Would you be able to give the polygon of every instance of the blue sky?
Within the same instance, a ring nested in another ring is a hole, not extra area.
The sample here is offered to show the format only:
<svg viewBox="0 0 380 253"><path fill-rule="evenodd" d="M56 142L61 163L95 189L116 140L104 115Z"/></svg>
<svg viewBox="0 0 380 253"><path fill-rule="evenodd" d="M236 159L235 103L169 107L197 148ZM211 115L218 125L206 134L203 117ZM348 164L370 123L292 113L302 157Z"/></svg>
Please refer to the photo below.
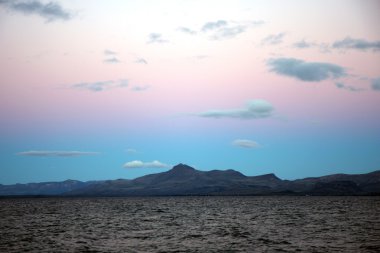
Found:
<svg viewBox="0 0 380 253"><path fill-rule="evenodd" d="M201 170L234 169L251 176L273 172L282 179L292 179L338 173L365 173L380 169L380 41L380 4L377 0L296 1L270 0L266 1L204 0L88 1L0 0L0 70L0 184L7 184L75 179L84 181L135 177L167 170L179 163L184 163Z"/></svg>

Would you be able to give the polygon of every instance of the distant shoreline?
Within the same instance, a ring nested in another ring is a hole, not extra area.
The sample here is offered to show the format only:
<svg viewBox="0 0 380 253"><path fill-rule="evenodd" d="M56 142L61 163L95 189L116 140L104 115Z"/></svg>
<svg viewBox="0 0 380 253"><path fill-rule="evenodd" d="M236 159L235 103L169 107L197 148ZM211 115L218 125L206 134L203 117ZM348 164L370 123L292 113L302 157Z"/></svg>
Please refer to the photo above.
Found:
<svg viewBox="0 0 380 253"><path fill-rule="evenodd" d="M74 196L52 195L1 195L0 200L3 199L79 199L84 198L82 199L99 198L170 198L175 197L173 198L179 197L183 198L200 197L208 197L212 198L225 197L380 197L380 193L369 194L357 195L310 195L300 194L294 193L296 194L278 194L256 195L138 195L118 196L114 195L106 196L101 196L93 195L89 196L81 195Z"/></svg>

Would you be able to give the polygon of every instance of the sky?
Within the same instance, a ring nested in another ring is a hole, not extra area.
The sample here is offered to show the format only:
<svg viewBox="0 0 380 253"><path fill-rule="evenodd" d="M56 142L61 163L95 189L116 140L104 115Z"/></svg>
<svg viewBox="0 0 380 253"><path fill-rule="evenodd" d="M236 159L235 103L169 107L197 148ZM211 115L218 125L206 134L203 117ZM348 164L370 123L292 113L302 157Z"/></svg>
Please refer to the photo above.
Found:
<svg viewBox="0 0 380 253"><path fill-rule="evenodd" d="M283 179L293 179L337 173L365 173L380 169L380 4L378 0L286 0L249 1L227 0L214 1L210 0L111 0L107 1L85 0L46 1L42 0L0 0L0 184L58 181L72 179L85 181L124 178L129 179L148 174L166 171L178 163L184 163L200 170L233 169L250 176L272 173Z"/></svg>

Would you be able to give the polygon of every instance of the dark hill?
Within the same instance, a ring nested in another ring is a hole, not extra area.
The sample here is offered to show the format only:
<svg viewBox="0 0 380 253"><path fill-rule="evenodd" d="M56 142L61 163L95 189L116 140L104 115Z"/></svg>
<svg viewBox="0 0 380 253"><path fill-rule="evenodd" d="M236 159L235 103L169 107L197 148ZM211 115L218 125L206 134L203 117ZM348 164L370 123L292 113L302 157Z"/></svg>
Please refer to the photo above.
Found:
<svg viewBox="0 0 380 253"><path fill-rule="evenodd" d="M380 195L380 171L376 171L371 173L354 175L340 174L294 180L293 181L283 180L272 174L268 174L257 176L246 176L235 170L223 170L201 171L195 169L185 164L178 164L168 171L144 176L131 180L122 179L105 181L83 182L71 180L60 182L7 185L0 185L0 195L53 195L76 196L157 196L180 195Z"/></svg>
<svg viewBox="0 0 380 253"><path fill-rule="evenodd" d="M8 195L6 196L13 195L58 195L63 193L68 192L82 188L94 183L95 182L83 182L75 180L68 180L61 182L54 182L32 183L24 184L4 185L0 185L0 195Z"/></svg>

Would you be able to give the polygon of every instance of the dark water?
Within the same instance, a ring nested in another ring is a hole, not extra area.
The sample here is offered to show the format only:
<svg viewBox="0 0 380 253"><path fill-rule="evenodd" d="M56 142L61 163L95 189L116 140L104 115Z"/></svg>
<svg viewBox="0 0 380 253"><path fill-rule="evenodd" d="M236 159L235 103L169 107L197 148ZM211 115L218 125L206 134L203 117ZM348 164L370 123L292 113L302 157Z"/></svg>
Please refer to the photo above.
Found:
<svg viewBox="0 0 380 253"><path fill-rule="evenodd" d="M84 251L101 252L277 252L380 252L380 197L167 197L163 198L108 198L68 199L51 198L45 199L0 199L0 252L20 252L24 251L43 252L80 252Z"/></svg>

